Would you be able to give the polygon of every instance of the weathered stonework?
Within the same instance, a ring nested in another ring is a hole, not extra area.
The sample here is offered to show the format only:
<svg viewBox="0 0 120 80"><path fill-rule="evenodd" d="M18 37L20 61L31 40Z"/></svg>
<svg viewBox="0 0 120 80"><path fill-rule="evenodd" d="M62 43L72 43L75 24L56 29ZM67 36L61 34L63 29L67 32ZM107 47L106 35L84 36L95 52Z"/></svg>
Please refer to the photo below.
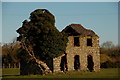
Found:
<svg viewBox="0 0 120 80"><path fill-rule="evenodd" d="M79 35L75 36L73 35L68 37L68 41L66 49L67 57L67 63L68 71L75 70L74 68L74 64L75 58L74 60L75 55L78 55L79 57L80 66L80 70L89 70L87 66L88 66L88 56L90 55L92 56L93 64L94 62L93 68L95 72L101 71L100 70L100 57L99 42L99 37L96 35L88 36L90 35ZM58 72L62 70L60 70L61 57L65 55L64 54L58 57L59 58L54 58L53 61L54 72ZM74 46L74 37L79 37L80 46ZM87 40L88 38L92 39L92 46L87 46Z"/></svg>
<svg viewBox="0 0 120 80"><path fill-rule="evenodd" d="M64 54L58 57L53 59L53 68L54 68L53 72L60 72L61 70L60 69L61 57L65 55Z"/></svg>
<svg viewBox="0 0 120 80"><path fill-rule="evenodd" d="M87 70L87 56L89 55L93 56L94 67L94 71L99 71L100 69L99 70L100 65L100 61L99 48L99 43L98 45L99 41L97 36L95 39L95 35L92 39L94 45L91 47L92 46L88 46L87 47L86 42L87 37L82 36L78 36L80 37L80 45L81 43L80 47L75 47L73 43L73 40L74 36L69 36L68 39L68 41L69 39L68 44L66 48L66 52L68 56L67 55L68 59L68 67L69 65L68 69L71 70L75 70L73 69L74 67L74 57L75 55L79 55L80 57L80 69L83 70Z"/></svg>

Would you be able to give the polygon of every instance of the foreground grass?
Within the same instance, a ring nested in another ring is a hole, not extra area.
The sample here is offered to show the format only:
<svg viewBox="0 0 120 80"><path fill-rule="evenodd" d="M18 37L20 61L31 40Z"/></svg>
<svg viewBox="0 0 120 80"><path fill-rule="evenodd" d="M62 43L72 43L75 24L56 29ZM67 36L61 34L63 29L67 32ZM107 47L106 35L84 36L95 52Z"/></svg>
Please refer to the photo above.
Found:
<svg viewBox="0 0 120 80"><path fill-rule="evenodd" d="M3 77L5 75L20 75L20 69L18 68L6 68L2 69L2 73Z"/></svg>
<svg viewBox="0 0 120 80"><path fill-rule="evenodd" d="M109 68L107 69L101 69L101 71L99 72L94 72L84 71L86 72L82 71L73 71L69 72L71 71L64 73L58 73L54 74L53 72L53 74L43 75L33 75L23 76L19 75L20 73L19 74L19 69L3 69L2 73L3 72L2 76L3 74L3 78L30 78L28 79L33 78L117 78L118 76L118 68Z"/></svg>

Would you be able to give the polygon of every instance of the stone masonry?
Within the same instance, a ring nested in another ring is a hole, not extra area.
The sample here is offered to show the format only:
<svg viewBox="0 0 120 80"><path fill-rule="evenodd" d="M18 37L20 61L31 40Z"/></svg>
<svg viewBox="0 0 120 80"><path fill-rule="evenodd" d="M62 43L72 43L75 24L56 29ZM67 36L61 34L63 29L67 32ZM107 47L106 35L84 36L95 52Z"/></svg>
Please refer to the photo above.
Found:
<svg viewBox="0 0 120 80"><path fill-rule="evenodd" d="M66 49L67 58L66 56L67 61L67 65L68 71L76 70L74 69L75 65L75 56L78 55L79 57L79 62L80 64L78 69L81 70L89 70L87 66L89 65L88 62L88 57L89 55L93 57L92 58L91 60L93 61L93 70L96 72L100 71L100 57L99 42L99 36L98 36L91 30L86 29L81 26L83 25L77 24L72 24L68 26L63 30L63 32L68 33L69 33L67 46ZM54 68L53 72L57 72L61 71L60 68L61 66L60 65L62 56L66 55L64 54L58 57L59 58L54 58L53 61L53 68ZM80 38L79 39L79 41L78 41L80 45L79 46L75 46L74 43L75 42L74 39L76 37ZM87 43L87 39L91 39L92 43L91 42L92 46L88 46ZM70 32L71 30L72 32L72 33Z"/></svg>

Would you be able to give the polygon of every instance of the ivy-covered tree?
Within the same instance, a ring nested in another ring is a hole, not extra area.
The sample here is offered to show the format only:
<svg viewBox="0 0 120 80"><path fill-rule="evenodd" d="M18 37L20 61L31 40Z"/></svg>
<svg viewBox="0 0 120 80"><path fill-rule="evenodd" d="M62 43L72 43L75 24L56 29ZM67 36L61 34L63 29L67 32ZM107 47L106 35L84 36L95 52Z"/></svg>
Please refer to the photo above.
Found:
<svg viewBox="0 0 120 80"><path fill-rule="evenodd" d="M23 23L22 27L20 27L17 31L18 34L19 32L19 37L16 39L21 42L21 46L19 55L17 56L22 60L20 61L27 64L27 63L31 64L30 63L35 67L35 65L37 66L36 69L38 68L42 69L42 73L44 69L45 72L44 66L42 66L40 62L42 62L48 59L51 59L57 57L61 55L65 52L66 49L67 37L57 30L55 26L55 20L54 15L51 14L48 10L44 9L38 9L34 11L30 14L30 21L26 21L28 20L23 21ZM33 71L37 71L39 70L35 70ZM25 67L25 65L22 66ZM23 74L25 73L23 72L22 72ZM34 66L33 64L34 62ZM32 67L31 69L33 69ZM24 70L23 68L22 70Z"/></svg>

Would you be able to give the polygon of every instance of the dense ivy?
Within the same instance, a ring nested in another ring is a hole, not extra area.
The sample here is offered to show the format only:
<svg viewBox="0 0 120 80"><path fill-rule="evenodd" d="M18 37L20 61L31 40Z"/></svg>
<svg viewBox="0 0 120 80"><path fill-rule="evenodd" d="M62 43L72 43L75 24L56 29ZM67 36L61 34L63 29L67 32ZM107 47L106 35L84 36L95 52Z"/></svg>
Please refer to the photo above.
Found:
<svg viewBox="0 0 120 80"><path fill-rule="evenodd" d="M27 45L31 45L35 54L36 57L40 59L44 59L42 60L49 58L54 58L59 56L64 53L64 52L66 49L67 37L57 30L55 26L55 19L54 17L48 10L44 9L38 9L34 11L30 14L30 21L25 20L24 22L23 20L23 24L22 27L20 27L17 31L17 33L19 33L18 41L21 41L24 37L26 44Z"/></svg>

